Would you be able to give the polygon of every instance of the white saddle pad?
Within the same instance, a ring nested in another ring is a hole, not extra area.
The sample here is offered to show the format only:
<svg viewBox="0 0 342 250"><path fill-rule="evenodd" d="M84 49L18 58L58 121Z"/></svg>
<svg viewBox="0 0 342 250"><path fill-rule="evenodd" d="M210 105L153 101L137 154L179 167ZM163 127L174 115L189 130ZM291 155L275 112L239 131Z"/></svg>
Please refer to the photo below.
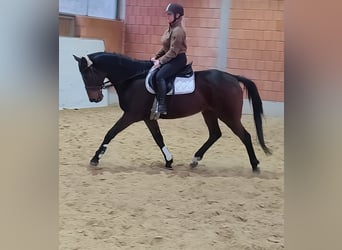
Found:
<svg viewBox="0 0 342 250"><path fill-rule="evenodd" d="M174 90L172 89L166 94L168 95L172 95L185 94L192 93L195 89L195 79L194 75L196 74L193 74L192 76L188 78L182 77L176 77L174 83ZM151 69L148 74L145 80L145 85L147 90L152 94L156 94L149 84L149 79L154 69Z"/></svg>

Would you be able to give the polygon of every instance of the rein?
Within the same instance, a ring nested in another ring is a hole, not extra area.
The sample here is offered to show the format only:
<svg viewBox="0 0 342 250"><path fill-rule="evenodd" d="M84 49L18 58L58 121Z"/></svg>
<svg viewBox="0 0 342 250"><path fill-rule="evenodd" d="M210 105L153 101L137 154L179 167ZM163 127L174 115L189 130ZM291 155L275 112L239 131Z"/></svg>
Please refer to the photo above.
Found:
<svg viewBox="0 0 342 250"><path fill-rule="evenodd" d="M86 89L92 90L105 89L109 88L109 87L117 85L121 85L128 81L142 77L148 73L149 69L145 70L144 70L131 76L126 79L120 81L116 83L112 83L110 80L104 81L101 85L91 86L86 86L85 85ZM88 56L85 56L85 59L86 57L88 67L85 69L84 70L88 69L91 67L93 67L95 71L94 73L96 74L97 69L94 67L93 62ZM121 64L121 61L120 62L119 64ZM123 59L119 59L121 60Z"/></svg>
<svg viewBox="0 0 342 250"><path fill-rule="evenodd" d="M121 85L126 82L129 81L133 80L134 79L144 75L147 74L148 70L145 70L145 71L138 73L132 76L127 79L121 81L117 83L117 85ZM115 86L115 84L111 83L110 80L106 80L108 81L103 82L102 86L101 84L101 89L106 89L112 86ZM91 88L97 88L95 87L88 87ZM109 83L111 84L108 84Z"/></svg>
<svg viewBox="0 0 342 250"><path fill-rule="evenodd" d="M118 84L120 84L120 85L124 83L125 82L130 81L146 74L147 74L148 70L143 70L145 71L136 74L132 76L125 80L119 82Z"/></svg>

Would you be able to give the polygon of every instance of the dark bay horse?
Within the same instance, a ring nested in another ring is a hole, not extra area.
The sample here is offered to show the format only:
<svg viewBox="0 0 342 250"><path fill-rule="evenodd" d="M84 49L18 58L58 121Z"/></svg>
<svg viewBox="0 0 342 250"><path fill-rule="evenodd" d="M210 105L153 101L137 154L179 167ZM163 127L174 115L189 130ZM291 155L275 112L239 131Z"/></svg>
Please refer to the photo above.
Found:
<svg viewBox="0 0 342 250"><path fill-rule="evenodd" d="M221 136L218 119L225 123L240 139L246 147L253 172L259 173L258 161L255 154L250 135L241 123L243 99L243 90L238 82L242 82L248 94L248 98L252 103L255 126L259 142L266 155L271 153L265 144L263 134L262 123L263 107L257 88L254 82L244 77L227 73L219 70L213 69L195 72L195 92L188 94L167 96L168 113L159 117L163 119L174 119L189 116L201 112L209 131L209 138L195 154L191 166L195 167L203 157L205 153ZM147 91L145 87L145 78L149 70L154 64L150 61L137 60L119 54L103 52L96 52L81 58L74 56L78 64L90 102L99 102L103 99L102 89L107 86L104 82L106 77L115 88L121 108L124 112L122 116L106 134L103 141L90 162L94 167L98 164L111 140L120 132L135 122L144 121L165 158L165 168L172 168L172 156L164 143L157 120L150 120L150 114L155 96Z"/></svg>

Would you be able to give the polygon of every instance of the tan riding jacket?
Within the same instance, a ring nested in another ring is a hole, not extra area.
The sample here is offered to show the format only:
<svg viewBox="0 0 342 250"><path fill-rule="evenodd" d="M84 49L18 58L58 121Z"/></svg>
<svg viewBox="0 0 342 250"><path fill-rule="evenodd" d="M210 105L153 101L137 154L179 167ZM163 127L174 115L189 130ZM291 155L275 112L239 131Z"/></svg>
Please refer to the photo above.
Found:
<svg viewBox="0 0 342 250"><path fill-rule="evenodd" d="M155 58L159 60L160 64L165 64L178 55L182 53L186 53L187 48L186 41L186 34L181 24L182 18L177 19L174 23L169 25L169 27L164 33L161 39L163 46L161 50L156 54Z"/></svg>

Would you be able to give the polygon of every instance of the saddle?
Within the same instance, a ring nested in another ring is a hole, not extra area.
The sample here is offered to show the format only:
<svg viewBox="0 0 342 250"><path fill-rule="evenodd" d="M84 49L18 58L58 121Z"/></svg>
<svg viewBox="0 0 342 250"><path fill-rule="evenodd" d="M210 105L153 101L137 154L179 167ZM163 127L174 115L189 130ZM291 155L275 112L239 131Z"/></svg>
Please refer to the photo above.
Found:
<svg viewBox="0 0 342 250"><path fill-rule="evenodd" d="M192 63L188 64L183 68L175 75L167 79L165 79L167 84L167 95L185 94L193 92L195 88L194 73L192 67ZM151 68L146 78L145 82L146 88L150 93L154 94L156 93L155 88L156 87L155 76L159 69L155 69Z"/></svg>

